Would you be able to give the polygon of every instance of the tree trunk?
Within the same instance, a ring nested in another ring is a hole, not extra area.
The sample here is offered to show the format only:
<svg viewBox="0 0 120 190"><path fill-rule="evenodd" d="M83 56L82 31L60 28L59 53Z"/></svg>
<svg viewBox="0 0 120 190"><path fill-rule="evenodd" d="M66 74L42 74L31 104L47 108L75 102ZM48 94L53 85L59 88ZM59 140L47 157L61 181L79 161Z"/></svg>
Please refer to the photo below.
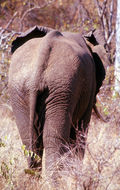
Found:
<svg viewBox="0 0 120 190"><path fill-rule="evenodd" d="M117 10L116 25L116 51L115 66L115 92L117 92L120 96L120 1L118 0L117 1Z"/></svg>

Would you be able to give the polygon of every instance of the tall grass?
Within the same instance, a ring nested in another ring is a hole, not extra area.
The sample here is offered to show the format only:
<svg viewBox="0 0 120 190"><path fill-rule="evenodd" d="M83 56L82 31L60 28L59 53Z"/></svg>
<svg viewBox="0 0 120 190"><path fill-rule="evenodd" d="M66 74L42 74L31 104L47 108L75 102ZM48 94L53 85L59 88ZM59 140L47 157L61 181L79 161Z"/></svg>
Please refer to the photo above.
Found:
<svg viewBox="0 0 120 190"><path fill-rule="evenodd" d="M120 121L119 117L120 109L119 111L120 106L118 102L118 99L112 101L112 107L114 104L114 109L110 108L109 111L110 119L109 117L109 122L105 123L99 120L93 115L90 124L88 133L87 140L85 155L83 161L80 156L81 155L75 153L75 149L79 147L79 140L74 148L68 147L69 151L58 161L62 163L62 169L58 173L59 178L58 189L63 190L120 190ZM0 189L3 190L43 190L41 189L53 190L53 187L51 186L50 179L45 177L42 180L41 171L37 170L29 170L28 168L27 159L22 148L22 144L16 124L13 116L12 111L10 106L6 104L0 106ZM115 113L112 112L115 111Z"/></svg>

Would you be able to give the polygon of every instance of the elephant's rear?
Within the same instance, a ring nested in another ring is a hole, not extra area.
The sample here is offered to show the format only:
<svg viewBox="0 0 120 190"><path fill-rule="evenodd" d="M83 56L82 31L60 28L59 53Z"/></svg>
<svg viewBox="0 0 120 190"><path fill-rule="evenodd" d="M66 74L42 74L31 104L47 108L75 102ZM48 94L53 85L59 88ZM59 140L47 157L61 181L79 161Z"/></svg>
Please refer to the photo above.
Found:
<svg viewBox="0 0 120 190"><path fill-rule="evenodd" d="M48 101L50 105L50 96L53 102L53 99L57 107L57 103L60 104L65 104L68 109L68 111L72 118L74 112L74 119L77 120L81 119L88 106L90 100L91 101L93 101L93 97L95 96L96 80L95 82L95 67L94 62L89 51L86 52L85 50L74 41L68 39L63 36L61 36L53 42L53 46L51 50L50 56L48 61L48 65L44 73L44 77L50 91L50 95ZM67 100L64 100L64 96L65 98ZM91 103L92 106L92 102Z"/></svg>
<svg viewBox="0 0 120 190"><path fill-rule="evenodd" d="M91 57L91 54L73 40L71 40L65 37L58 31L54 31L46 35L42 40L38 39L33 39L27 42L16 50L13 56L9 74L9 86L13 110L15 114L17 123L23 142L29 146L32 147L31 145L33 136L33 128L37 129L39 124L43 123L43 144L45 149L46 161L46 168L49 168L50 164L56 162L60 155L62 155L65 151L65 143L69 141L71 128L72 124L76 125L83 120L85 128L86 127L90 119L95 93L96 84L95 79L95 69L94 62ZM42 99L41 97L44 97L44 109L40 108ZM44 117L44 122L40 121L42 110Z"/></svg>
<svg viewBox="0 0 120 190"><path fill-rule="evenodd" d="M84 127L87 127L90 119L95 93L96 84L95 79L95 67L94 62L91 57L91 54L87 52L75 42L67 39L63 36L59 36L56 40L52 39L52 45L50 55L48 61L48 63L43 75L45 80L46 86L48 87L49 93L48 97L46 99L46 106L45 121L43 133L43 140L44 146L46 150L46 157L49 159L46 159L46 168L53 164L59 157L59 155L63 154L65 150L65 143L68 143L70 139L71 128L72 124L74 127L83 120Z"/></svg>
<svg viewBox="0 0 120 190"><path fill-rule="evenodd" d="M35 39L34 39L26 43L20 47L14 52L12 56L11 63L9 71L9 88L10 98L13 110L16 120L17 125L23 142L23 145L24 143L29 150L30 147L29 126L30 120L30 88L31 90L34 86L31 82L32 73L34 72L34 61L36 60L38 48L36 44L37 40Z"/></svg>

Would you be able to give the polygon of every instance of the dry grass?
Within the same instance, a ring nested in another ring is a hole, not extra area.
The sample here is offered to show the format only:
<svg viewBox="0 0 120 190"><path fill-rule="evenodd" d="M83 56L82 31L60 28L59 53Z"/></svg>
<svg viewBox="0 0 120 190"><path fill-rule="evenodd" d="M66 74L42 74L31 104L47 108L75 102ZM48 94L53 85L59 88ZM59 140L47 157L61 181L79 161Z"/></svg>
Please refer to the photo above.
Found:
<svg viewBox="0 0 120 190"><path fill-rule="evenodd" d="M112 98L107 99L103 96L104 102L104 107L107 106L107 113L106 109L99 107L106 115L110 115L109 122L105 123L96 118L93 113L89 128L85 156L83 161L76 155L74 150L70 150L60 161L63 165L63 169L59 173L59 188L57 189L64 190L102 190L120 190L120 120L119 116L120 112L120 98ZM7 105L2 105L0 108L0 189L3 190L39 190L53 190L49 182L49 180L44 178L44 180L41 179L41 174L38 170L34 171L24 170L28 168L27 164L27 160L22 149L22 143L12 114L11 107Z"/></svg>

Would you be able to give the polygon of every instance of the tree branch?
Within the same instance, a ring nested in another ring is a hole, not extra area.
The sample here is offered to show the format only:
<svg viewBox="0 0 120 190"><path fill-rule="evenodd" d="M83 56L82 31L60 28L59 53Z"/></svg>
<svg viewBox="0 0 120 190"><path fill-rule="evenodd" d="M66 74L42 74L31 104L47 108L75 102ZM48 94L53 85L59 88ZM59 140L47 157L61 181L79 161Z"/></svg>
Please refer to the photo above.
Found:
<svg viewBox="0 0 120 190"><path fill-rule="evenodd" d="M112 39L116 32L115 28L114 30L112 30L107 41L108 46L109 45Z"/></svg>
<svg viewBox="0 0 120 190"><path fill-rule="evenodd" d="M110 6L110 11L109 24L109 33L110 35L112 31L112 27L113 15L114 1L115 0L112 0Z"/></svg>
<svg viewBox="0 0 120 190"><path fill-rule="evenodd" d="M26 16L32 11L36 9L38 9L38 10L43 8L47 6L56 1L57 0L49 0L48 2L43 4L42 6L38 6L36 5L33 7L25 11L21 19L20 20L20 31L24 30L23 29L23 21Z"/></svg>
<svg viewBox="0 0 120 190"><path fill-rule="evenodd" d="M115 25L113 28L113 12L114 4L114 0L111 0L110 4L108 4L108 0L104 0L104 1L101 6L98 0L94 0L95 3L97 8L98 14L100 18L101 24L103 29L105 41L106 43L106 47L109 53L109 59L112 64L112 60L110 52L110 45L109 45L115 33ZM110 5L109 8L110 9L106 8L109 6L108 5Z"/></svg>
<svg viewBox="0 0 120 190"><path fill-rule="evenodd" d="M15 12L13 16L8 23L4 29L2 27L2 30L0 34L0 36L6 31L7 31L9 27L17 15L17 12Z"/></svg>

